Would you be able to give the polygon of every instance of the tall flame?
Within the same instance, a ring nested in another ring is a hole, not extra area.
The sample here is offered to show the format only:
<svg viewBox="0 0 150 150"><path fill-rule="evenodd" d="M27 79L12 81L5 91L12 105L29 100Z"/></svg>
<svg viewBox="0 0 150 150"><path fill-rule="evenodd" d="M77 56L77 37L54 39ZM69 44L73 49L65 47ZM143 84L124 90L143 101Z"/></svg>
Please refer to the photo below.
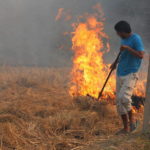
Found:
<svg viewBox="0 0 150 150"><path fill-rule="evenodd" d="M108 71L108 66L104 62L103 56L105 52L109 49L108 37L104 31L104 18L101 18L103 17L97 19L97 14L92 14L94 15L87 15L87 16L84 22L76 24L74 24L74 30L72 40L72 45L73 43L72 50L73 50L75 54L73 60L73 67L71 75L72 75L72 85L70 89L70 94L76 96L80 95L85 96L89 94L92 96L97 97L103 85L107 75ZM105 90L105 93L110 96L114 96L113 92L115 87L115 80L112 79Z"/></svg>
<svg viewBox="0 0 150 150"><path fill-rule="evenodd" d="M92 8L96 11L92 15L86 14L84 16L80 16L78 23L74 23L73 26L74 32L73 30L72 37L72 49L74 53L73 62L73 67L71 73L71 84L69 92L72 96L85 96L89 94L94 97L98 97L98 95L102 88L107 76L109 72L109 67L110 65L105 63L103 58L104 54L108 52L110 48L109 41L108 43L109 38L105 32L104 31L104 20L105 22L104 14L99 3ZM116 83L115 75L113 75L110 79L105 89L103 98L107 99L108 98L114 99L115 97L115 81ZM138 96L144 96L145 90L145 80L138 82L137 88L136 88L134 93ZM81 19L82 21L79 20Z"/></svg>

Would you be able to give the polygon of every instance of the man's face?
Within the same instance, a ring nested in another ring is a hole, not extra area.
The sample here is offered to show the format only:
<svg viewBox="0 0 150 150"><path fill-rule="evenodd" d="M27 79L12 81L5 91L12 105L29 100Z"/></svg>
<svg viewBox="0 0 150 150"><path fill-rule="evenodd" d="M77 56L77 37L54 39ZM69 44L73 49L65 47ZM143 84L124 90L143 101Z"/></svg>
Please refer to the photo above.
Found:
<svg viewBox="0 0 150 150"><path fill-rule="evenodd" d="M117 34L120 38L124 39L129 37L130 35L130 33L121 32L117 32Z"/></svg>

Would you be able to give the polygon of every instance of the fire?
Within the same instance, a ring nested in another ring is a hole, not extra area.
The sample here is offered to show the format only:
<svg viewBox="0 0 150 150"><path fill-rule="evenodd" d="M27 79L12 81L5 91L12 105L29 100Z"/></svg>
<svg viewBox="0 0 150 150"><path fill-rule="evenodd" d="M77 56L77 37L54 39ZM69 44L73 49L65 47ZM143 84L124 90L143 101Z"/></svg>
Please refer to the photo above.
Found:
<svg viewBox="0 0 150 150"><path fill-rule="evenodd" d="M94 6L95 13L91 14L87 14L83 17L80 16L78 23L74 23L73 26L74 31L72 33L72 49L74 53L73 62L73 67L71 73L71 84L69 92L71 96L86 96L88 93L92 96L97 98L99 93L101 90L108 74L110 70L109 67L110 65L105 63L104 60L103 56L110 50L109 38L105 32L104 31L104 25L105 21L104 14L101 8L101 4L97 4L99 5ZM103 98L106 99L115 99L115 93L116 79L114 74L110 79L107 85L103 94ZM139 81L137 87L135 90L134 94L141 97L145 96L145 82L143 81ZM82 21L79 20L81 19Z"/></svg>
<svg viewBox="0 0 150 150"><path fill-rule="evenodd" d="M55 21L59 21L60 19L64 18L65 21L68 21L72 19L72 17L70 11L65 11L64 8L59 8L57 14L56 18L55 16Z"/></svg>
<svg viewBox="0 0 150 150"><path fill-rule="evenodd" d="M75 96L79 96L80 95L85 96L89 94L94 97L98 97L98 95L103 85L107 75L109 71L109 65L108 65L104 63L104 59L103 57L105 53L109 51L109 44L108 40L109 38L105 32L104 31L104 18L98 18L96 13L92 15L87 15L84 22L78 23L73 25L74 29L72 40L72 49L74 52L73 65L72 74L71 72L72 80L72 85L70 89L70 94ZM114 97L115 82L114 77L112 77L109 82L106 88L104 93L105 97ZM99 7L95 7L99 9L101 8ZM100 12L102 11L97 11ZM98 15L101 16L103 15Z"/></svg>
<svg viewBox="0 0 150 150"><path fill-rule="evenodd" d="M57 21L62 17L64 10L64 8L59 8L58 11L56 18L55 16L55 21Z"/></svg>
<svg viewBox="0 0 150 150"><path fill-rule="evenodd" d="M145 97L146 95L146 80L140 80L142 81L138 81L136 85L136 87L134 91L134 95L138 96L139 97Z"/></svg>

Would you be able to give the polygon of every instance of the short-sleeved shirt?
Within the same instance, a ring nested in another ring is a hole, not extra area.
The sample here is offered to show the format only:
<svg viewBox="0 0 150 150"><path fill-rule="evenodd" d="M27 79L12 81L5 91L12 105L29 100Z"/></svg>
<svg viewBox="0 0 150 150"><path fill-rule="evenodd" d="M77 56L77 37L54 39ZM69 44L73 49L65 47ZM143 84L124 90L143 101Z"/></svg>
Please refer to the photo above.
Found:
<svg viewBox="0 0 150 150"><path fill-rule="evenodd" d="M120 76L125 76L131 73L135 73L139 71L142 61L143 60L138 57L134 55L130 52L128 50L124 50L126 51L123 51L120 57L120 58L117 70L117 75ZM121 45L125 45L130 47L137 51L144 51L144 47L141 37L137 34L132 34L129 38L125 39L123 39L122 38Z"/></svg>

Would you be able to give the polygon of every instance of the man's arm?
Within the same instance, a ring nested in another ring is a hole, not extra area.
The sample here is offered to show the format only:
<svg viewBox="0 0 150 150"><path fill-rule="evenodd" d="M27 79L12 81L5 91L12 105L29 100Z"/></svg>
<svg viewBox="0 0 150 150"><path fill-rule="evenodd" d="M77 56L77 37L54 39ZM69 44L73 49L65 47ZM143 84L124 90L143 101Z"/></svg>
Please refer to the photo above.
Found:
<svg viewBox="0 0 150 150"><path fill-rule="evenodd" d="M133 54L134 55L140 58L141 59L143 59L144 55L145 52L143 51L139 51L135 50L128 46L123 46L125 45L121 46L120 50L122 51L127 50Z"/></svg>

